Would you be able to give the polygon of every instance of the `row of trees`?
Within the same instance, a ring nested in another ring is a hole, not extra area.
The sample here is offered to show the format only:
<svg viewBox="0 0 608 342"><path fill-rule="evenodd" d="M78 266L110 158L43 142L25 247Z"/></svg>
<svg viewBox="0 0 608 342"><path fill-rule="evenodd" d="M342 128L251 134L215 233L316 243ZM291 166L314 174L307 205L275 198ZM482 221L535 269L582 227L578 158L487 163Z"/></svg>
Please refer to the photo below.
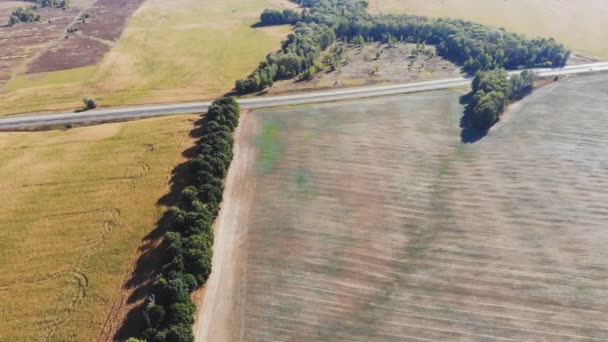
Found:
<svg viewBox="0 0 608 342"><path fill-rule="evenodd" d="M518 75L513 75L509 81L508 73L503 69L497 69L489 71L478 71L472 83L472 99L468 109L471 122L470 124L479 129L486 130L496 123L508 104L512 101L520 99L532 92L534 83L534 76L533 72L527 70Z"/></svg>
<svg viewBox="0 0 608 342"><path fill-rule="evenodd" d="M279 52L269 54L253 73L243 80L238 80L234 86L239 94L245 94L260 91L272 85L276 80L289 79L306 74L315 73L318 71L317 63L322 51L329 47L336 39L334 30L322 24L298 22L293 33L289 35L283 43Z"/></svg>
<svg viewBox="0 0 608 342"><path fill-rule="evenodd" d="M164 242L167 252L167 261L162 268L161 274L156 280L144 312L147 327L142 336L148 342L193 342L192 324L195 306L190 297L191 292L206 282L211 272L213 233L212 225L219 212L224 186L224 180L233 156L233 142L232 133L238 124L240 108L234 98L229 97L216 100L209 108L205 118L206 132L197 143L197 156L189 164L193 183L182 191L180 204L170 212L172 227L165 237Z"/></svg>
<svg viewBox="0 0 608 342"><path fill-rule="evenodd" d="M424 17L407 15L370 15L367 11L368 3L364 0L290 0L306 8L300 13L290 10L278 11L269 9L262 14L260 20L261 25L296 24L296 31L283 45L282 51L268 56L266 61L262 62L256 71L246 79L236 82L236 91L241 94L256 92L272 85L274 81L291 78L298 76L305 79L310 77L310 73L322 70L323 65L316 61L322 50L337 38L361 45L368 41L378 41L393 44L397 41L435 45L439 55L462 66L467 73L474 74L480 70L489 70L500 68L512 70L537 67L557 67L565 65L571 52L551 38L528 39L521 35L473 23L465 20L444 18L434 19Z"/></svg>

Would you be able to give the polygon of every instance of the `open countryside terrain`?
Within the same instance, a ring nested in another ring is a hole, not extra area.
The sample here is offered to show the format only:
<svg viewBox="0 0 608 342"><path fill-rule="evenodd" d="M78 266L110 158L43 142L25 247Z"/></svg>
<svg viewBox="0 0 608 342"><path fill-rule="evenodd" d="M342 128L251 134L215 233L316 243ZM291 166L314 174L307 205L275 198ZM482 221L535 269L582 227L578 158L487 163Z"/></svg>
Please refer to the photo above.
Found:
<svg viewBox="0 0 608 342"><path fill-rule="evenodd" d="M378 43L369 43L362 47L340 42L335 45L344 48L345 52L339 67L334 70L328 69L314 76L312 80L304 82L300 80L287 80L277 82L268 90L268 94L274 94L309 91L339 87L349 87L376 84L409 83L427 80L461 77L463 73L457 65L438 56L434 47L430 45L397 43L393 45Z"/></svg>
<svg viewBox="0 0 608 342"><path fill-rule="evenodd" d="M40 67L16 77L0 91L0 114L73 109L81 106L81 99L86 96L93 96L104 106L210 99L230 91L236 79L244 77L271 51L277 48L289 32L290 28L286 26L256 29L251 27L257 20L261 11L268 7L282 8L295 6L286 0L257 0L253 1L231 0L224 1L212 0L203 2L191 0L166 1L160 0L149 0L144 2L131 19L121 37L112 20L104 20L104 27L98 26L94 16L84 24L75 25L79 30L74 33L55 50L47 52L47 60L57 60L56 56L66 55L64 50L79 51L73 45L85 35L93 34L98 36L92 44L102 44L104 49L109 51L104 57L66 70L54 71L44 68L44 61L39 59ZM124 11L119 0L115 12ZM103 57L103 52L90 54ZM97 0L111 2L113 6L116 0ZM99 10L99 16L107 13Z"/></svg>
<svg viewBox="0 0 608 342"><path fill-rule="evenodd" d="M606 242L608 163L606 156L608 120L607 75L554 82L513 107L487 137L473 145L461 144L459 122L463 109L458 103L461 92L445 91L363 101L266 110L244 114L238 133L235 160L228 177L226 201L232 219L218 221L214 261L219 259L224 266L210 278L203 307L211 306L223 308L198 317L199 341L229 340L256 341L312 340L319 341L443 341L447 340L506 341L604 341L608 336L608 276Z"/></svg>
<svg viewBox="0 0 608 342"><path fill-rule="evenodd" d="M28 71L28 61L36 58L47 49L51 48L56 44L58 44L66 29L77 17L79 12L90 5L94 1L84 0L74 2L70 10L65 11L59 8L41 8L38 12L42 18L41 22L35 23L23 23L11 27L6 25L12 12L19 7L31 6L31 3L18 1L0 0L0 90L14 75Z"/></svg>
<svg viewBox="0 0 608 342"><path fill-rule="evenodd" d="M129 298L123 286L130 276L142 239L154 229L164 209L157 201L168 192L172 169L184 159L180 154L194 142L188 135L197 116L188 115L144 120L138 122L109 124L61 131L16 133L1 133L0 138L0 188L3 194L0 200L0 257L3 274L0 278L0 341L47 341L95 341L104 331L103 340L110 340L133 301L142 298Z"/></svg>
<svg viewBox="0 0 608 342"><path fill-rule="evenodd" d="M375 13L393 14L401 13L437 17L445 17L462 18L495 27L503 27L507 30L524 34L530 37L553 37L563 43L575 53L584 55L589 57L608 58L608 45L601 43L608 40L608 7L604 0L583 0L575 1L553 0L495 0L491 1L483 0L370 0L370 12Z"/></svg>

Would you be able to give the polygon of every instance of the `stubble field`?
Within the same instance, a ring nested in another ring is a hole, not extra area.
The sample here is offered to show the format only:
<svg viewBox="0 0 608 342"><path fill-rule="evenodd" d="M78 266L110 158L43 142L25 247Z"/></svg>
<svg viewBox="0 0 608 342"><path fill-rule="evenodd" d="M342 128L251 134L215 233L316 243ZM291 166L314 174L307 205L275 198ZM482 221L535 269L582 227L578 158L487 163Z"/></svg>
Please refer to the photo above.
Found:
<svg viewBox="0 0 608 342"><path fill-rule="evenodd" d="M75 26L80 30L55 51L49 52L48 58L54 60L66 50L79 51L73 45L84 36L93 35L98 38L90 43L105 48L91 66L60 71L27 73L17 77L0 92L0 115L24 112L53 111L78 108L82 106L81 99L86 96L95 97L102 106L112 106L211 99L230 91L234 85L234 81L248 75L268 53L279 47L291 29L287 26L264 28L251 28L265 8L282 8L295 6L287 0L211 0L207 1L181 0L168 2L164 0L146 0L130 19L124 32L114 30L116 25L108 24L108 30L102 30L93 17L87 24ZM97 0L108 2L108 6L116 4L115 12L123 11L120 0ZM39 59L41 70L45 71L44 60ZM110 13L99 10L96 15L102 16ZM116 43L111 41L121 36Z"/></svg>
<svg viewBox="0 0 608 342"><path fill-rule="evenodd" d="M608 40L608 7L604 0L581 0L575 1L553 0L443 0L370 0L370 11L374 13L403 13L435 17L454 17L470 20L495 27L500 27L532 37L553 37L577 53L591 57L608 58L608 45L600 43Z"/></svg>
<svg viewBox="0 0 608 342"><path fill-rule="evenodd" d="M171 170L182 161L181 153L193 143L188 134L196 117L188 115L145 120L137 122L108 124L62 131L23 133L3 133L0 137L0 227L0 330L0 341L84 341L109 340L123 316L123 284L129 277L142 240L153 229L165 208L156 202L168 192ZM101 337L102 330L107 333L107 339Z"/></svg>
<svg viewBox="0 0 608 342"><path fill-rule="evenodd" d="M221 290L214 295L230 299L232 340L251 341L313 340L318 341L441 341L452 340L499 341L604 341L608 336L608 260L606 223L608 219L607 166L608 94L605 90L608 76L604 75L559 82L542 89L518 104L490 134L475 145L461 145L458 124L462 111L456 91L433 92L391 98L260 111L244 115L237 139L245 145L237 148L236 161L249 158L252 145L260 151L251 172L240 180L250 184L237 193L229 192L226 200L252 209L231 213L241 220L230 255L236 286L227 293ZM222 244L222 224L216 243Z"/></svg>

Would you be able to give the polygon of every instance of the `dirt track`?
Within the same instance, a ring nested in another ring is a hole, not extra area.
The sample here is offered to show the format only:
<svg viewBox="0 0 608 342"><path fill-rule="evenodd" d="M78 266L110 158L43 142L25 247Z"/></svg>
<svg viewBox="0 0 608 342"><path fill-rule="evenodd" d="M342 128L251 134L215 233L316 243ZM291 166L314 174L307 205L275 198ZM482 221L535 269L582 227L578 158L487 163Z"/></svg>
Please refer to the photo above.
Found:
<svg viewBox="0 0 608 342"><path fill-rule="evenodd" d="M247 230L253 197L255 192L255 179L252 175L254 171L255 160L257 152L255 147L251 142L258 130L258 122L251 116L246 113L241 116L240 124L235 134L235 157L231 165L227 178L224 194L224 200L220 214L215 224L215 236L213 266L213 272L205 287L205 294L194 327L196 341L227 341L239 339L244 323L242 315L234 314L242 311L244 295L242 282L244 278L247 247L246 242Z"/></svg>

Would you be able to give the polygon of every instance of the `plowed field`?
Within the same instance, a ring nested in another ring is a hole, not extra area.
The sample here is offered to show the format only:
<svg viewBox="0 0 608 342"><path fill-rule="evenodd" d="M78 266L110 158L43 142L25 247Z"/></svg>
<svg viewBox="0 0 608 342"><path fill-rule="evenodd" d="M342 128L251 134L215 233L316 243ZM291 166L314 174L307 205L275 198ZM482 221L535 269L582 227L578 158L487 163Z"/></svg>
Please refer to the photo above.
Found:
<svg viewBox="0 0 608 342"><path fill-rule="evenodd" d="M242 127L252 127L257 136L247 141L260 151L249 178L256 183L242 191L253 191L250 213L236 230L243 240L229 253L238 259L234 292L215 295L233 302L233 340L264 341L604 341L608 336L608 157L608 76L602 75L555 83L542 89L512 108L487 137L473 145L460 144L458 122L462 113L458 92L446 91L354 102L265 110L244 115ZM247 158L246 148L238 148L236 158ZM226 200L244 197L230 193Z"/></svg>

